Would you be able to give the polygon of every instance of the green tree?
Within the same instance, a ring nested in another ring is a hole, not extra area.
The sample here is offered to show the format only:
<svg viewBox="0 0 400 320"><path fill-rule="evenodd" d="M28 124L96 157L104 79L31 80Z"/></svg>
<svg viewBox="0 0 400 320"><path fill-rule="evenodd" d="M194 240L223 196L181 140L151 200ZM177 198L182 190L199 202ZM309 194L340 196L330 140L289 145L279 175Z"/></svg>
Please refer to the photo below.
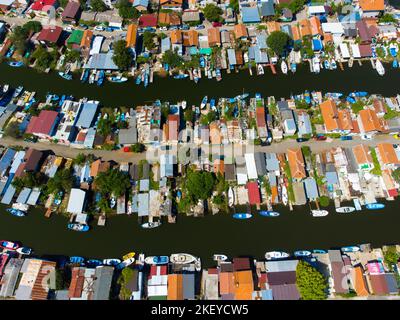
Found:
<svg viewBox="0 0 400 320"><path fill-rule="evenodd" d="M237 15L239 12L239 0L230 0L229 5L230 3L230 7L232 7L232 8Z"/></svg>
<svg viewBox="0 0 400 320"><path fill-rule="evenodd" d="M150 51L155 48L154 38L155 34L155 33L147 31L146 30L143 34L143 43L144 47L148 49Z"/></svg>
<svg viewBox="0 0 400 320"><path fill-rule="evenodd" d="M70 0L59 0L59 3L62 8L65 8L67 5L69 1Z"/></svg>
<svg viewBox="0 0 400 320"><path fill-rule="evenodd" d="M132 3L128 0L119 0L116 5L117 10L118 8L118 13L121 18L126 19L137 19L140 15L140 13L136 8L132 7Z"/></svg>
<svg viewBox="0 0 400 320"><path fill-rule="evenodd" d="M396 169L392 171L392 176L394 180L398 183L400 183L400 168L396 168Z"/></svg>
<svg viewBox="0 0 400 320"><path fill-rule="evenodd" d="M284 52L288 44L290 39L288 35L284 32L280 31L274 31L269 35L267 39L267 43L268 47L274 51L278 56L281 56Z"/></svg>
<svg viewBox="0 0 400 320"><path fill-rule="evenodd" d="M327 293L328 283L326 278L316 269L308 263L304 261L300 260L297 266L296 271L296 284L299 290L302 300L323 300L327 298Z"/></svg>
<svg viewBox="0 0 400 320"><path fill-rule="evenodd" d="M204 200L210 198L214 187L215 181L214 175L210 172L204 171L195 171L189 170L187 173L186 182L186 186L188 195L194 204L200 199Z"/></svg>
<svg viewBox="0 0 400 320"><path fill-rule="evenodd" d="M81 56L79 51L75 50L68 50L65 55L65 61L73 63L80 60Z"/></svg>
<svg viewBox="0 0 400 320"><path fill-rule="evenodd" d="M132 292L131 290L127 288L128 283L130 282L134 275L134 270L128 267L123 269L118 279L117 283L119 284L120 288L120 294L119 292L120 299L125 300L129 300L130 296L131 296Z"/></svg>
<svg viewBox="0 0 400 320"><path fill-rule="evenodd" d="M184 120L187 122L193 122L194 118L194 111L190 108L189 108L185 110L184 115Z"/></svg>
<svg viewBox="0 0 400 320"><path fill-rule="evenodd" d="M103 12L107 10L108 8L106 4L101 0L91 0L90 4L92 11L97 12Z"/></svg>
<svg viewBox="0 0 400 320"><path fill-rule="evenodd" d="M384 253L384 259L385 263L390 270L391 270L393 269L392 265L397 265L397 263L399 260L400 256L398 252L397 253L396 248L395 246L391 246L387 248L387 249Z"/></svg>
<svg viewBox="0 0 400 320"><path fill-rule="evenodd" d="M329 197L325 196L322 196L318 198L319 202L319 203L322 207L326 207L329 206L330 201Z"/></svg>
<svg viewBox="0 0 400 320"><path fill-rule="evenodd" d="M22 55L26 50L28 46L27 37L28 37L28 33L26 29L21 26L16 26L18 27L15 27L13 32L10 37L10 39L12 42L17 52Z"/></svg>
<svg viewBox="0 0 400 320"><path fill-rule="evenodd" d="M83 165L86 161L87 158L85 154L81 153L79 153L75 158L73 162L75 163L73 164L79 165Z"/></svg>
<svg viewBox="0 0 400 320"><path fill-rule="evenodd" d="M22 137L22 133L20 129L20 125L15 121L13 121L8 124L4 132L5 136L11 137L15 139L18 139Z"/></svg>
<svg viewBox="0 0 400 320"><path fill-rule="evenodd" d="M114 50L112 59L119 69L123 70L127 70L130 66L131 67L133 62L133 58L131 50L126 46L126 41L124 40L119 40L115 42L114 43Z"/></svg>
<svg viewBox="0 0 400 320"><path fill-rule="evenodd" d="M46 186L48 195L49 194L55 194L61 191L66 192L70 190L73 187L74 183L74 178L73 173L71 169L61 169L63 170L58 170L54 176L54 177L50 178L47 183Z"/></svg>
<svg viewBox="0 0 400 320"><path fill-rule="evenodd" d="M117 198L118 197L122 196L130 186L129 176L117 169L112 169L105 172L102 172L98 174L94 182L96 187L103 196L114 194Z"/></svg>
<svg viewBox="0 0 400 320"><path fill-rule="evenodd" d="M54 68L55 64L57 60L57 53L54 49L52 52L48 52L46 48L42 46L38 46L34 52L33 51L32 57L36 60L35 62L35 66L38 70L43 71L47 69L48 68Z"/></svg>
<svg viewBox="0 0 400 320"><path fill-rule="evenodd" d="M168 64L170 68L174 69L175 68L181 66L183 62L183 58L177 53L177 50L173 51L172 50L168 50L166 51L165 51L162 58L162 62Z"/></svg>
<svg viewBox="0 0 400 320"><path fill-rule="evenodd" d="M382 15L383 16L379 18L379 22L382 23L396 23L397 21L394 17L394 16L388 13L386 13Z"/></svg>
<svg viewBox="0 0 400 320"><path fill-rule="evenodd" d="M141 153L145 151L146 149L145 145L141 143L137 143L133 145L130 148L131 151L135 153Z"/></svg>
<svg viewBox="0 0 400 320"><path fill-rule="evenodd" d="M114 117L109 115L107 118L102 118L98 121L97 128L98 131L101 135L106 136L110 135L113 131Z"/></svg>
<svg viewBox="0 0 400 320"><path fill-rule="evenodd" d="M214 22L222 21L222 20L221 16L223 12L222 9L217 6L213 4L207 4L203 10L204 17L209 21Z"/></svg>
<svg viewBox="0 0 400 320"><path fill-rule="evenodd" d="M42 24L38 21L29 21L23 25L23 28L28 31L31 32L36 33L41 31L42 29Z"/></svg>

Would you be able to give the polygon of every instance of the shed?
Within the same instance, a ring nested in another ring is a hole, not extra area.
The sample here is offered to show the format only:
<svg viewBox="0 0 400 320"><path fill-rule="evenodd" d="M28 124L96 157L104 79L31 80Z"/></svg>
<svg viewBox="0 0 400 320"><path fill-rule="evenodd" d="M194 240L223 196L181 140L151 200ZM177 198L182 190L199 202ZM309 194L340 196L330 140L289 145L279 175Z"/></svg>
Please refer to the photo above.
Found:
<svg viewBox="0 0 400 320"><path fill-rule="evenodd" d="M72 188L71 190L67 208L66 212L67 211L68 213L77 214L82 213L84 210L85 203L86 197L86 192L83 190L76 188Z"/></svg>

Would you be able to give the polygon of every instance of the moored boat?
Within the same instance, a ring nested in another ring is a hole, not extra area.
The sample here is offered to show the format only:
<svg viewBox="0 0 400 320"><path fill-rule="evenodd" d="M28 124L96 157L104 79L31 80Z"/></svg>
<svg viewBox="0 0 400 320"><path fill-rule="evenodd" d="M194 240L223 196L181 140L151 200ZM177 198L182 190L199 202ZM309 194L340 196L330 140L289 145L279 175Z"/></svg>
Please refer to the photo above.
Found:
<svg viewBox="0 0 400 320"><path fill-rule="evenodd" d="M201 270L201 259L199 258L198 257L194 263L195 267L195 270L198 272L202 271Z"/></svg>
<svg viewBox="0 0 400 320"><path fill-rule="evenodd" d="M136 253L135 252L131 252L126 254L122 257L124 261L125 260L126 260L131 258L135 256Z"/></svg>
<svg viewBox="0 0 400 320"><path fill-rule="evenodd" d="M13 94L13 98L15 98L19 96L23 90L25 88L22 86L18 86L14 92Z"/></svg>
<svg viewBox="0 0 400 320"><path fill-rule="evenodd" d="M233 218L242 220L244 219L248 219L252 218L252 214L248 213L235 213L234 215L233 213Z"/></svg>
<svg viewBox="0 0 400 320"><path fill-rule="evenodd" d="M15 216L20 217L24 217L26 215L24 211L18 209L12 208L8 208L5 210Z"/></svg>
<svg viewBox="0 0 400 320"><path fill-rule="evenodd" d="M8 65L12 67L20 67L24 65L22 61L11 61L7 63L9 64Z"/></svg>
<svg viewBox="0 0 400 320"><path fill-rule="evenodd" d="M89 260L85 263L89 266L91 266L95 267L103 265L103 262L100 260L95 259L91 259Z"/></svg>
<svg viewBox="0 0 400 320"><path fill-rule="evenodd" d="M1 240L0 243L0 247L8 250L17 250L19 247L20 246L16 243L9 241L5 240Z"/></svg>
<svg viewBox="0 0 400 320"><path fill-rule="evenodd" d="M71 223L67 225L68 229L75 231L81 232L85 232L89 230L89 226L87 225L85 225L77 223Z"/></svg>
<svg viewBox="0 0 400 320"><path fill-rule="evenodd" d="M300 251L295 251L294 254L294 256L299 257L307 257L311 255L312 253L310 251L306 250L298 250Z"/></svg>
<svg viewBox="0 0 400 320"><path fill-rule="evenodd" d="M185 79L190 75L186 74L177 74L179 75L175 75L174 78L175 79Z"/></svg>
<svg viewBox="0 0 400 320"><path fill-rule="evenodd" d="M360 247L356 246L344 246L346 247L342 247L341 250L343 252L355 252L360 251Z"/></svg>
<svg viewBox="0 0 400 320"><path fill-rule="evenodd" d="M282 251L270 251L265 253L265 259L268 260L284 259L289 257L291 256L287 253Z"/></svg>
<svg viewBox="0 0 400 320"><path fill-rule="evenodd" d="M377 59L376 62L375 67L376 65L376 70L380 76L383 76L385 74L385 70L383 65L379 59Z"/></svg>
<svg viewBox="0 0 400 320"><path fill-rule="evenodd" d="M228 258L226 255L222 254L214 254L213 256L213 260L219 262L225 261L229 259Z"/></svg>
<svg viewBox="0 0 400 320"><path fill-rule="evenodd" d="M206 105L208 100L208 96L207 96L203 97L203 98L200 105L201 109L205 108Z"/></svg>
<svg viewBox="0 0 400 320"><path fill-rule="evenodd" d="M159 221L155 221L157 222L148 222L141 225L143 227L141 228L150 229L155 228L160 226L161 224L161 222Z"/></svg>
<svg viewBox="0 0 400 320"><path fill-rule="evenodd" d="M232 187L229 187L228 192L228 206L231 207L233 206L235 201L234 192Z"/></svg>
<svg viewBox="0 0 400 320"><path fill-rule="evenodd" d="M281 195L282 201L285 206L288 204L288 198L287 189L285 185L283 185L281 191Z"/></svg>
<svg viewBox="0 0 400 320"><path fill-rule="evenodd" d="M263 75L264 73L264 69L262 65L260 64L258 64L257 67L257 75Z"/></svg>
<svg viewBox="0 0 400 320"><path fill-rule="evenodd" d="M330 213L326 210L311 210L311 213L313 217L323 217L328 215Z"/></svg>
<svg viewBox="0 0 400 320"><path fill-rule="evenodd" d="M146 257L144 261L147 264L153 265L151 264L158 265L167 264L169 261L169 257L167 256L148 256L150 257Z"/></svg>
<svg viewBox="0 0 400 320"><path fill-rule="evenodd" d="M325 250L319 249L315 249L311 252L314 254L325 254L328 252Z"/></svg>
<svg viewBox="0 0 400 320"><path fill-rule="evenodd" d="M21 247L16 250L19 254L26 255L30 255L32 253L32 249L28 247Z"/></svg>
<svg viewBox="0 0 400 320"><path fill-rule="evenodd" d="M116 259L112 258L110 259L104 259L103 262L104 265L115 266L121 263L121 260L120 259Z"/></svg>
<svg viewBox="0 0 400 320"><path fill-rule="evenodd" d="M70 74L68 74L64 72L59 71L61 72L58 72L59 76L66 80L72 80L72 75Z"/></svg>
<svg viewBox="0 0 400 320"><path fill-rule="evenodd" d="M83 257L78 256L72 256L69 258L69 262L72 264L82 264L86 261L85 260Z"/></svg>
<svg viewBox="0 0 400 320"><path fill-rule="evenodd" d="M264 216L265 217L277 217L281 214L280 213L273 211L259 211L260 215Z"/></svg>
<svg viewBox="0 0 400 320"><path fill-rule="evenodd" d="M357 211L361 211L362 209L361 204L359 200L360 199L354 198L356 199L353 199L354 206Z"/></svg>
<svg viewBox="0 0 400 320"><path fill-rule="evenodd" d="M187 264L192 263L196 261L196 257L193 256L193 255L185 253L180 253L176 254L172 254L170 257L170 262L176 264Z"/></svg>
<svg viewBox="0 0 400 320"><path fill-rule="evenodd" d="M297 69L297 67L296 63L291 63L290 68L292 73L295 73Z"/></svg>
<svg viewBox="0 0 400 320"><path fill-rule="evenodd" d="M384 204L380 203L368 203L370 204L366 204L366 208L369 210L375 210L382 209L386 206Z"/></svg>
<svg viewBox="0 0 400 320"><path fill-rule="evenodd" d="M108 80L111 82L118 83L122 83L128 81L128 78L119 76L111 76L113 77L109 77Z"/></svg>
<svg viewBox="0 0 400 320"><path fill-rule="evenodd" d="M101 86L103 84L105 76L105 72L102 70L100 70L99 73L97 81L96 85L97 84L99 86Z"/></svg>
<svg viewBox="0 0 400 320"><path fill-rule="evenodd" d="M135 258L132 257L132 258L127 259L116 265L116 269L120 270L134 263L135 259Z"/></svg>
<svg viewBox="0 0 400 320"><path fill-rule="evenodd" d="M288 70L288 68L286 62L283 60L282 59L281 66L281 70L283 74L287 74Z"/></svg>
<svg viewBox="0 0 400 320"><path fill-rule="evenodd" d="M216 69L216 79L217 81L221 81L222 80L222 76L221 71L220 69Z"/></svg>
<svg viewBox="0 0 400 320"><path fill-rule="evenodd" d="M336 212L341 213L351 213L355 211L355 208L350 206L344 206L346 207L342 207L336 208Z"/></svg>

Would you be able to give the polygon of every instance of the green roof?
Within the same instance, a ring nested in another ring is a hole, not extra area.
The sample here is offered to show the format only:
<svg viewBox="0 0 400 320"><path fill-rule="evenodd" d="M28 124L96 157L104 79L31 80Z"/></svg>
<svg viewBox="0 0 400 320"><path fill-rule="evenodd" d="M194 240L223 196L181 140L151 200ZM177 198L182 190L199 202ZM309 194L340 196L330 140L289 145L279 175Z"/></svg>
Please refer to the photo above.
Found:
<svg viewBox="0 0 400 320"><path fill-rule="evenodd" d="M210 48L201 48L200 50L200 54L211 55L212 51L212 49Z"/></svg>
<svg viewBox="0 0 400 320"><path fill-rule="evenodd" d="M67 41L68 44L80 44L82 39L83 35L84 32L81 30L74 30L71 34Z"/></svg>

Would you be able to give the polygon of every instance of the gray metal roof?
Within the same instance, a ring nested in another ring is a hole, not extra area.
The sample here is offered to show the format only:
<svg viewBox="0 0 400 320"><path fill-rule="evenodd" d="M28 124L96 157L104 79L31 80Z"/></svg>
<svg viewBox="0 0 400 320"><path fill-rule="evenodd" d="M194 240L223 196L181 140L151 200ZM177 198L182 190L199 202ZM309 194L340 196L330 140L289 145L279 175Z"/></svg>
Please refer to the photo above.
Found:
<svg viewBox="0 0 400 320"><path fill-rule="evenodd" d="M283 260L281 261L266 261L265 264L266 272L281 272L296 271L298 260Z"/></svg>
<svg viewBox="0 0 400 320"><path fill-rule="evenodd" d="M92 300L109 300L110 290L113 276L114 268L110 266L101 266L96 268L95 274L95 278L93 288L93 296Z"/></svg>
<svg viewBox="0 0 400 320"><path fill-rule="evenodd" d="M268 171L275 171L279 170L279 162L275 153L267 153L265 154L266 160L266 167Z"/></svg>
<svg viewBox="0 0 400 320"><path fill-rule="evenodd" d="M161 154L160 157L160 177L171 177L174 175L173 168L175 162L174 155L170 154Z"/></svg>
<svg viewBox="0 0 400 320"><path fill-rule="evenodd" d="M25 187L24 187L17 197L16 202L19 203L25 204L27 201L29 197L32 190L32 189Z"/></svg>
<svg viewBox="0 0 400 320"><path fill-rule="evenodd" d="M78 117L78 119L75 125L78 127L87 128L91 127L95 117L99 103L96 101L89 101L85 103L84 103L80 109L80 113Z"/></svg>
<svg viewBox="0 0 400 320"><path fill-rule="evenodd" d="M4 273L2 277L2 283L0 291L0 297L9 297L13 296L19 273L21 269L24 260L23 259L11 258L7 264L4 270Z"/></svg>
<svg viewBox="0 0 400 320"><path fill-rule="evenodd" d="M260 13L260 14L262 17L273 16L275 15L274 5L274 1L272 0L266 0L268 1L263 1L259 3Z"/></svg>
<svg viewBox="0 0 400 320"><path fill-rule="evenodd" d="M8 148L3 155L0 160L0 174L8 168L11 164L14 157L16 153L16 151L10 148Z"/></svg>
<svg viewBox="0 0 400 320"><path fill-rule="evenodd" d="M183 279L183 299L186 300L186 299L190 300L194 300L195 298L195 278L194 274L184 274L182 275Z"/></svg>
<svg viewBox="0 0 400 320"><path fill-rule="evenodd" d="M254 155L256 166L256 168L258 176L263 176L267 174L266 162L265 157L265 153L261 152L255 152Z"/></svg>
<svg viewBox="0 0 400 320"><path fill-rule="evenodd" d="M142 193L138 194L138 215L141 216L148 216L149 214L149 194L147 193Z"/></svg>
<svg viewBox="0 0 400 320"><path fill-rule="evenodd" d="M97 53L92 55L89 60L84 66L83 68L87 69L108 70L119 70L118 66L114 63L112 58L113 56L113 50L111 50L106 53Z"/></svg>
<svg viewBox="0 0 400 320"><path fill-rule="evenodd" d="M307 198L310 200L314 200L318 198L318 188L316 182L314 178L309 177L305 179L304 180L304 184L306 192Z"/></svg>

